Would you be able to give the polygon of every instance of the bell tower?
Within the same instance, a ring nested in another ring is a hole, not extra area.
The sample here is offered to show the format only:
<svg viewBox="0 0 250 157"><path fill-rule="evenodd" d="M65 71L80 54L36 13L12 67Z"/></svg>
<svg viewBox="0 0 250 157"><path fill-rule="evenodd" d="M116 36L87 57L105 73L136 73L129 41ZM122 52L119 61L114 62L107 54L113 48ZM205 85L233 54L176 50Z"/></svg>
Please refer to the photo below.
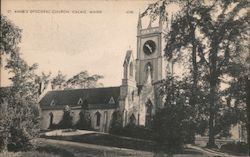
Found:
<svg viewBox="0 0 250 157"><path fill-rule="evenodd" d="M141 86L145 84L146 81L149 74L148 73L148 67L152 68L151 69L151 74L152 84L154 84L164 79L167 74L167 60L165 56L164 58L164 53L165 43L164 36L166 33L166 29L164 27L166 23L162 20L161 16L157 18L159 18L159 22L155 21L158 25L153 27L153 23L151 17L147 27L143 29L142 23L142 19L147 17L141 17L140 13L139 13L137 29L137 54L136 65L137 63L136 70L136 79L137 85Z"/></svg>
<svg viewBox="0 0 250 157"><path fill-rule="evenodd" d="M167 60L167 59L164 55L164 51L166 43L164 37L167 33L167 21L165 21L161 15L156 18L159 18L153 21L152 18L147 17L143 17L139 14L138 20L137 31L137 47L136 70L136 79L137 85L141 91L140 103L145 106L147 99L151 100L152 104L152 112L156 111L159 108L163 107L163 98L159 92L159 87L163 79L165 79L167 75L172 75L172 64L171 60ZM147 27L143 27L143 21L141 21L145 18L149 18Z"/></svg>

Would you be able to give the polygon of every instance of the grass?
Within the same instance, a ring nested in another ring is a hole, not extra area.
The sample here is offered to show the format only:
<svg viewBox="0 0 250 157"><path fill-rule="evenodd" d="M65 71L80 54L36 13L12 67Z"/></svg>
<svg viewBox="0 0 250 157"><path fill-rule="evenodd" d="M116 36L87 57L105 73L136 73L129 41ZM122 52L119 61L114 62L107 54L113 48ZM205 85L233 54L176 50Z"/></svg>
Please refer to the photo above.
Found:
<svg viewBox="0 0 250 157"><path fill-rule="evenodd" d="M119 136L114 135L110 134L103 134L93 133L91 134L80 135L66 136L55 136L43 137L45 138L52 139L69 141L73 142L84 143L99 145L106 146L114 147L131 149L138 150L146 151L150 152L154 152L155 150L156 145L155 142L147 140L136 139L134 138L130 138ZM199 152L192 149L185 148L184 150L180 150L177 154L203 154ZM109 154L109 152L106 153Z"/></svg>
<svg viewBox="0 0 250 157"><path fill-rule="evenodd" d="M75 142L93 144L107 146L122 148L134 149L139 150L150 151L152 152L154 147L154 143L155 142L136 139L120 137L115 135L107 134L103 134L94 133L90 134L81 135L67 136L54 136L44 137L46 138L53 139L70 141Z"/></svg>
<svg viewBox="0 0 250 157"><path fill-rule="evenodd" d="M39 146L41 147L37 147L36 150L24 152L10 152L0 153L0 157L76 157L72 153L64 149L56 147L57 146Z"/></svg>
<svg viewBox="0 0 250 157"><path fill-rule="evenodd" d="M224 145L222 145L222 148L221 146L220 151L235 155L243 156L245 155L249 155L250 151L249 153L249 145L246 143L241 142L238 142L234 143L228 143Z"/></svg>
<svg viewBox="0 0 250 157"><path fill-rule="evenodd" d="M48 153L44 152L34 151L31 151L27 152L14 152L16 153L10 152L4 153L0 153L0 157L61 157L61 156Z"/></svg>

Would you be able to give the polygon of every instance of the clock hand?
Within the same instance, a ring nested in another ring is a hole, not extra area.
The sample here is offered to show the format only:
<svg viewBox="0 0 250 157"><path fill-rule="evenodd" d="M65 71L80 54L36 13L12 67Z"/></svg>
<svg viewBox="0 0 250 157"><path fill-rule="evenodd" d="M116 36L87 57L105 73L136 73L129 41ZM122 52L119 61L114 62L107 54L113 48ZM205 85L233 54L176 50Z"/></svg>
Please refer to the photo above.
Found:
<svg viewBox="0 0 250 157"><path fill-rule="evenodd" d="M149 49L152 54L152 49L149 45L149 44L144 45Z"/></svg>

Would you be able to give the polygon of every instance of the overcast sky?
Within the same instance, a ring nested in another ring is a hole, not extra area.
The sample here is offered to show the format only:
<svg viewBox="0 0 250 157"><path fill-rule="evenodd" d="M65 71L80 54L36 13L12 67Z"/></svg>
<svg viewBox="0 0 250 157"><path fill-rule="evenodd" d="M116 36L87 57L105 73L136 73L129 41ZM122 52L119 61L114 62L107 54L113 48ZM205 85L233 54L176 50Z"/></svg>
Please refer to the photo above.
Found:
<svg viewBox="0 0 250 157"><path fill-rule="evenodd" d="M116 86L121 84L122 74L122 66L126 51L130 48L135 52L136 48L136 30L139 9L142 12L152 1L143 0L129 1L87 1L73 0L69 1L55 0L2 0L2 13L23 30L22 35L22 41L20 45L22 55L29 64L38 63L39 65L38 73L45 72L51 72L55 76L60 69L68 78L86 69L90 74L100 74L105 77L101 82L106 86ZM6 86L10 84L6 70L2 76L2 85ZM59 10L69 11L69 13L58 13ZM102 13L90 13L90 11L97 11ZM83 13L71 13L74 11L80 11ZM40 13L30 13L35 10ZM41 13L44 10L49 12L45 13Z"/></svg>

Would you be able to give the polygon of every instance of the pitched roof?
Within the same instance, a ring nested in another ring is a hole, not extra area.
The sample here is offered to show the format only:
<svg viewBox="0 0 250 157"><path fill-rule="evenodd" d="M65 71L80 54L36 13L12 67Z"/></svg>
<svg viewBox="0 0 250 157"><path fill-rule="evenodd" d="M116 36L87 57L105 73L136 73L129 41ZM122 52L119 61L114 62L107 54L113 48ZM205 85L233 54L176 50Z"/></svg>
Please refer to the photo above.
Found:
<svg viewBox="0 0 250 157"><path fill-rule="evenodd" d="M54 101L54 107L65 106L67 105L72 106L78 106L82 104L78 104L79 99L86 100L87 100L89 108L90 109L96 109L101 108L99 109L106 108L113 108L118 107L120 92L120 87L110 87L106 88L98 88L84 89L80 89L62 90L50 91L47 93L45 95L41 100L39 103L40 103L41 108L47 107L51 106L52 109L51 102ZM115 103L111 104L112 103L108 103L113 96Z"/></svg>
<svg viewBox="0 0 250 157"><path fill-rule="evenodd" d="M133 58L132 50L128 50L126 53L125 59L123 65L124 66L126 64L128 64L132 56L132 60Z"/></svg>

